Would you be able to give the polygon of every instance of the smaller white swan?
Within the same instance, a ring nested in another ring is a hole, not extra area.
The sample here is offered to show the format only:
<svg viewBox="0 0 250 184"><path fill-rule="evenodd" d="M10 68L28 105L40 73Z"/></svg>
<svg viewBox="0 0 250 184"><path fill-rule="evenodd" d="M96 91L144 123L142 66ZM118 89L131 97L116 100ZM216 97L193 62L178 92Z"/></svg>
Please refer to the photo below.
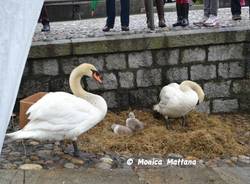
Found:
<svg viewBox="0 0 250 184"><path fill-rule="evenodd" d="M20 139L30 139L28 138L39 140L54 140L61 141L65 139L69 139L73 141L74 151L75 157L79 154L76 142L78 136L92 128L98 123L103 120L107 112L107 105L105 100L101 96L86 92L81 85L81 77L86 76L90 77L101 83L102 79L97 70L93 65L84 63L80 65L71 72L69 83L70 83L70 87L74 95L63 92L52 92L47 94L28 109L27 114L29 114L29 123L22 129L13 133L5 134L9 141Z"/></svg>
<svg viewBox="0 0 250 184"><path fill-rule="evenodd" d="M196 83L192 81L186 80L188 81L183 81L180 85L176 83L172 83L162 88L161 92L160 93L160 100L159 104L155 105L153 108L154 110L164 116L166 120L167 125L168 127L168 119L171 118L176 118L183 117L183 127L185 124L185 115L196 107L196 105L202 102L203 102L205 95L201 87Z"/></svg>

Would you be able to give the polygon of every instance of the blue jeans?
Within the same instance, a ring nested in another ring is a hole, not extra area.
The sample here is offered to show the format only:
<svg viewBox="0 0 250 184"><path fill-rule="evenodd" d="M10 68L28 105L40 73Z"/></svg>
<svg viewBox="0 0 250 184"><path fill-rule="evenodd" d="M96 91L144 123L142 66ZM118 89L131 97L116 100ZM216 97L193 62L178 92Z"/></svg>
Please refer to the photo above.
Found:
<svg viewBox="0 0 250 184"><path fill-rule="evenodd" d="M107 17L106 26L112 28L114 27L116 12L115 4L115 0L106 0L106 9ZM121 6L121 14L120 12L121 20L121 26L129 26L129 17L130 1L128 0L120 0Z"/></svg>

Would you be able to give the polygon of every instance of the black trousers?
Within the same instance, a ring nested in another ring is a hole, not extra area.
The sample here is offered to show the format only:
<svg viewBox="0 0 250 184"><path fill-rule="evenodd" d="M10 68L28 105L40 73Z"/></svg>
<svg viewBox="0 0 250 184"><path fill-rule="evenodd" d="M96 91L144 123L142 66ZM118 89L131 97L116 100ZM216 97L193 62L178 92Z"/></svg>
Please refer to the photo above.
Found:
<svg viewBox="0 0 250 184"><path fill-rule="evenodd" d="M231 11L232 15L241 15L241 9L240 0L231 0Z"/></svg>
<svg viewBox="0 0 250 184"><path fill-rule="evenodd" d="M112 28L114 27L116 12L115 4L115 0L106 0L106 6L107 20L106 24L107 26ZM121 6L121 14L120 12L121 20L121 25L124 26L129 26L129 19L130 1L128 0L120 0Z"/></svg>
<svg viewBox="0 0 250 184"><path fill-rule="evenodd" d="M42 9L40 14L39 21L40 22L44 25L49 24L49 19L47 10L45 5L43 5Z"/></svg>

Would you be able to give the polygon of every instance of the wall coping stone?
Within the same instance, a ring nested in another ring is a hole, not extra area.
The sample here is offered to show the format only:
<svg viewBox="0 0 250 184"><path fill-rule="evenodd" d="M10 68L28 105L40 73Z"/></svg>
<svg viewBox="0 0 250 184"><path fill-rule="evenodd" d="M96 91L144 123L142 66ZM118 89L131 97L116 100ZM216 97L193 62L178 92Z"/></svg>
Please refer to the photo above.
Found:
<svg viewBox="0 0 250 184"><path fill-rule="evenodd" d="M182 47L213 45L234 43L245 42L250 41L250 26L246 26L242 27L235 27L214 29L196 30L186 30L165 32L148 34L148 33L141 34L121 35L108 36L106 37L90 38L72 39L41 42L33 42L29 55L29 59L50 58L63 56L100 54L105 53L125 52L171 48Z"/></svg>

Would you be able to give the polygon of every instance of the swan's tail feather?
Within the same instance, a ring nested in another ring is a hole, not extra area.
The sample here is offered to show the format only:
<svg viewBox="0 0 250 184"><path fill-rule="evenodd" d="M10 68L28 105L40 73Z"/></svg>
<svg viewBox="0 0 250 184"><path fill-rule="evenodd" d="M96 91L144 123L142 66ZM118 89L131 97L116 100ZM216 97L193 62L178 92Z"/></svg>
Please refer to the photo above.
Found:
<svg viewBox="0 0 250 184"><path fill-rule="evenodd" d="M24 131L20 130L12 133L10 133L6 134L5 140L4 143L8 143L12 142L16 140L22 139L26 139L27 137L27 135Z"/></svg>
<svg viewBox="0 0 250 184"><path fill-rule="evenodd" d="M159 113L160 109L159 104L153 106L153 110Z"/></svg>

